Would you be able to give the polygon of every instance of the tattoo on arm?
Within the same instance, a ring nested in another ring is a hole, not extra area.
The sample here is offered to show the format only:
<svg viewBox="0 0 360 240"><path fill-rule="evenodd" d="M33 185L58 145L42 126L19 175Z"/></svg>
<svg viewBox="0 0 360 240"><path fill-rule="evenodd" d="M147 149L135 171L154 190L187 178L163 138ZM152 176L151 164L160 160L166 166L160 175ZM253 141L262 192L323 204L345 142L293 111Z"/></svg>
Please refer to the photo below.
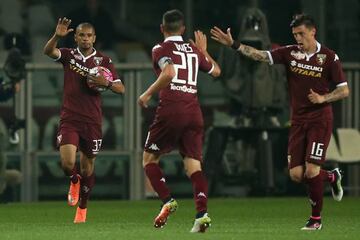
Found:
<svg viewBox="0 0 360 240"><path fill-rule="evenodd" d="M249 46L242 44L241 44L239 48L239 51L244 55L256 61L269 62L270 62L270 60L268 54L267 55L266 51L261 51Z"/></svg>
<svg viewBox="0 0 360 240"><path fill-rule="evenodd" d="M328 94L324 95L325 101L326 102L333 102L344 98L348 96L349 95L349 91L348 86L340 86L342 87L338 87L334 90Z"/></svg>

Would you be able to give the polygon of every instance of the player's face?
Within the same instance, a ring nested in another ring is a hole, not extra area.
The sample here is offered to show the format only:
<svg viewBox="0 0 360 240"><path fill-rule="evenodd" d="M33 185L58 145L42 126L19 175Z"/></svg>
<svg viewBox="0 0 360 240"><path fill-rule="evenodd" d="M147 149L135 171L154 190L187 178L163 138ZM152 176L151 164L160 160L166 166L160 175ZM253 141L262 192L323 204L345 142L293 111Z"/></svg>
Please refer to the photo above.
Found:
<svg viewBox="0 0 360 240"><path fill-rule="evenodd" d="M309 28L304 25L301 25L297 27L293 27L292 30L293 35L300 49L304 51L308 51L310 48L310 47L314 45L316 40L315 39L316 29L314 28Z"/></svg>
<svg viewBox="0 0 360 240"><path fill-rule="evenodd" d="M83 28L78 28L76 31L75 37L75 41L79 47L79 48L84 49L88 49L92 48L94 43L95 43L96 36L94 31L93 28L89 27L81 27Z"/></svg>

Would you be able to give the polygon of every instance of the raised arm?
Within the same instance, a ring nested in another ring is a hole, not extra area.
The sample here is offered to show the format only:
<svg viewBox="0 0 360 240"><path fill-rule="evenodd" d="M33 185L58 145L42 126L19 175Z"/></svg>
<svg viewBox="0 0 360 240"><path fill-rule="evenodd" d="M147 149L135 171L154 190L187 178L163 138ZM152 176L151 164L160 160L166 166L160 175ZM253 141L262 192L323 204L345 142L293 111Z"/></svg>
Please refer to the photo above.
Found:
<svg viewBox="0 0 360 240"><path fill-rule="evenodd" d="M189 41L198 48L204 55L214 66L214 68L212 72L210 73L213 77L217 77L221 74L221 70L219 66L215 60L210 56L207 50L207 39L206 35L202 32L198 30L194 32L195 40L195 42L192 40Z"/></svg>
<svg viewBox="0 0 360 240"><path fill-rule="evenodd" d="M64 17L65 18L59 18L56 28L55 32L51 38L49 40L44 47L43 51L45 55L47 55L52 58L55 59L59 58L60 54L60 53L59 49L55 46L57 46L57 43L60 38L65 36L69 33L73 31L75 29L68 29L69 26L71 22L71 20Z"/></svg>
<svg viewBox="0 0 360 240"><path fill-rule="evenodd" d="M215 26L210 30L211 34L211 38L224 45L232 48L235 50L239 51L244 55L256 61L269 62L270 62L270 60L267 52L266 51L262 51L247 45L242 44L238 41L234 41L231 34L230 29L231 28L228 28L226 33L225 33L219 28Z"/></svg>

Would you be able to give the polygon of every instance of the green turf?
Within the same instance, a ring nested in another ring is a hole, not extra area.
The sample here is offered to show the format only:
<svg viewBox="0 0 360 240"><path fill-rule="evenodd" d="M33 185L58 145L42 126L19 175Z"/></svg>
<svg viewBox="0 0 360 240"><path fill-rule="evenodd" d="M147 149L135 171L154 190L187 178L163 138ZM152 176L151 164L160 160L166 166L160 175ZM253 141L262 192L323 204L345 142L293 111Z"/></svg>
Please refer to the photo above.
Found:
<svg viewBox="0 0 360 240"><path fill-rule="evenodd" d="M183 240L194 239L241 239L246 240L251 239L292 240L290 239L331 240L360 239L360 198L346 198L341 202L336 202L329 198L325 199L323 217L323 230L314 232L305 232L299 230L304 224L309 215L309 208L306 198L258 198L228 199L211 199L209 203L210 215L213 221L212 227L206 234L189 234L194 215L193 202L189 200L178 199L179 207L178 211L169 219L168 223L164 229L155 229L152 225L153 218L159 209L159 201L150 200L146 201L92 201L89 205L87 223L76 225L72 223L75 209L67 206L65 202L46 202L26 204L0 204L0 240L32 240L54 240L59 239L74 240L79 239L83 240L98 239L135 239L174 240L179 239Z"/></svg>

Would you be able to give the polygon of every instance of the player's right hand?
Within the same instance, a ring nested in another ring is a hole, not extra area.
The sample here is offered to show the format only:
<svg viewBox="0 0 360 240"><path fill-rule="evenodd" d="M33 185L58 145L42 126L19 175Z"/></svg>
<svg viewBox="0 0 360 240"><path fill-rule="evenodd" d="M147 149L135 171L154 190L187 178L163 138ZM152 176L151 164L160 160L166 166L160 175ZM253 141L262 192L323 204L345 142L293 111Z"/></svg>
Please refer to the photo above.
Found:
<svg viewBox="0 0 360 240"><path fill-rule="evenodd" d="M211 38L222 44L227 46L231 46L232 45L234 41L231 34L230 29L231 28L228 28L226 33L225 33L219 28L215 26L210 30L211 36Z"/></svg>
<svg viewBox="0 0 360 240"><path fill-rule="evenodd" d="M138 99L138 104L142 107L146 108L148 107L148 103L151 98L151 95L148 95L146 92L142 94Z"/></svg>
<svg viewBox="0 0 360 240"><path fill-rule="evenodd" d="M59 37L63 37L67 35L69 33L75 30L71 28L69 30L68 28L71 23L71 20L65 17L63 18L59 18L58 21L56 28L55 34Z"/></svg>

